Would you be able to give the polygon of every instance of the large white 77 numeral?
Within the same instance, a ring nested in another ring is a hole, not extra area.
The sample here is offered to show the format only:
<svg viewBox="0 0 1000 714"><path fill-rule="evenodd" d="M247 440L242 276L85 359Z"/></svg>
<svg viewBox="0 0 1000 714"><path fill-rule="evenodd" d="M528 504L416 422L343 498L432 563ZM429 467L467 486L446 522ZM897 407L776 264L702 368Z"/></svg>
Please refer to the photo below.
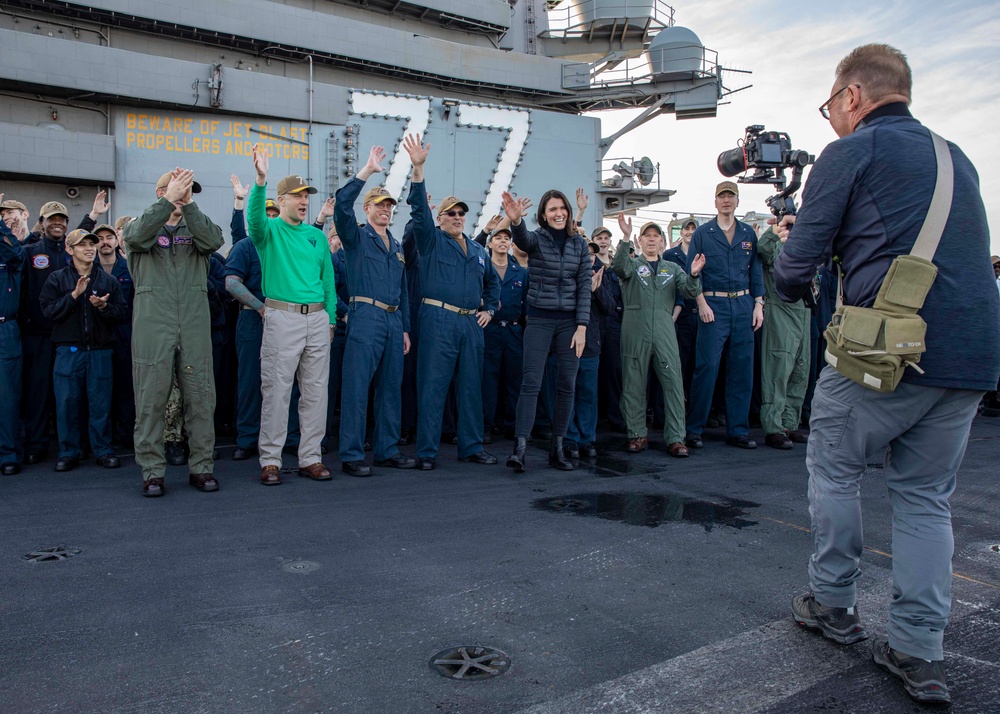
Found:
<svg viewBox="0 0 1000 714"><path fill-rule="evenodd" d="M426 132L430 115L430 99L426 97L404 96L393 96L369 93L361 91L352 91L352 104L353 112L358 114L363 113L386 116L407 117L400 140L408 134L416 134L423 138ZM412 164L409 155L398 142L396 153L391 157L394 161L386 176L385 188L398 202L403 200L402 193Z"/></svg>
<svg viewBox="0 0 1000 714"><path fill-rule="evenodd" d="M522 155L530 129L530 113L526 110L493 106L481 106L461 104L458 111L459 123L472 126L493 126L508 129L507 137L493 178L493 182L489 184L483 204L482 214L472 233L474 237L484 228L490 217L499 213L502 201L502 192L510 190L515 172Z"/></svg>
<svg viewBox="0 0 1000 714"><path fill-rule="evenodd" d="M485 189L482 214L472 233L474 235L484 228L490 217L500 212L503 191L510 190L517 166L522 156L530 130L530 114L529 110L459 103L457 124L474 127L481 126L507 130L507 137L492 180ZM413 133L423 138L428 127L430 112L430 97L394 96L358 91L352 91L352 111L358 114L363 113L385 116L407 118L400 137ZM396 151L385 181L385 187L398 201L402 201L406 179L412 166L409 156L400 146Z"/></svg>

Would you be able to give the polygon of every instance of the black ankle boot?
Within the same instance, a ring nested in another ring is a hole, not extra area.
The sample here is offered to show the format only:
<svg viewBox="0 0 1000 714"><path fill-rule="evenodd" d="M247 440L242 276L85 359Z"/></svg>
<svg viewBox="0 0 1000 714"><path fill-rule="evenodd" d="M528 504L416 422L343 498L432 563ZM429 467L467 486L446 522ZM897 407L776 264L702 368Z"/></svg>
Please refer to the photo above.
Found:
<svg viewBox="0 0 1000 714"><path fill-rule="evenodd" d="M515 447L513 452L508 458L506 462L506 466L513 469L518 473L523 473L525 469L526 438L522 437L516 437L515 442Z"/></svg>
<svg viewBox="0 0 1000 714"><path fill-rule="evenodd" d="M566 457L564 453L564 437L553 436L549 457L549 465L560 470L568 471L573 470L573 465Z"/></svg>

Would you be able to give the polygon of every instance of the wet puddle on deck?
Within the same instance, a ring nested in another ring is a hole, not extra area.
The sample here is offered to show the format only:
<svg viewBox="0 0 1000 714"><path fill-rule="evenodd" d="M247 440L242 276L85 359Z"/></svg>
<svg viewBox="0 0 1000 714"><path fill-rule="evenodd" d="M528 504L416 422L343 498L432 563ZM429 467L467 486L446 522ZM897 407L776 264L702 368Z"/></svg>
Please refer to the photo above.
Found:
<svg viewBox="0 0 1000 714"><path fill-rule="evenodd" d="M710 532L716 525L739 529L758 523L746 518L746 509L758 507L757 503L732 499L722 499L718 502L686 498L681 496L668 494L628 493L604 493L590 492L536 499L532 503L532 507L537 510L610 520L636 526L655 527L667 522L684 522L700 525Z"/></svg>

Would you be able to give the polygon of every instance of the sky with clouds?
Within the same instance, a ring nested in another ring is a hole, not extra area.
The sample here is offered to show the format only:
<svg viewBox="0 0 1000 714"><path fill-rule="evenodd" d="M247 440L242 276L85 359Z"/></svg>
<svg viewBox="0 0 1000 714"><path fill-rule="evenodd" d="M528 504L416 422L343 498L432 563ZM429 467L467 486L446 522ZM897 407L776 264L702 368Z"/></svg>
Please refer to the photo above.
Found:
<svg viewBox="0 0 1000 714"><path fill-rule="evenodd" d="M877 41L895 46L908 56L914 78L911 111L922 123L961 147L980 173L981 189L991 226L992 253L1000 255L1000 130L1000 1L987 0L944 3L921 0L805 2L778 0L675 0L675 23L693 30L705 46L717 52L722 67L752 71L752 75L725 73L725 84L732 89L752 83L752 87L729 96L716 118L677 121L672 114L658 117L616 141L607 157L647 155L661 166L661 185L678 191L669 201L639 212L639 218L669 220L671 213L714 213L713 188L722 179L715 162L719 152L734 147L750 123L789 133L794 147L818 155L837 135L816 110L829 96L837 63L856 46ZM771 192L764 186L742 186L739 213L768 211L762 200ZM636 111L600 112L603 136L610 135L636 115Z"/></svg>

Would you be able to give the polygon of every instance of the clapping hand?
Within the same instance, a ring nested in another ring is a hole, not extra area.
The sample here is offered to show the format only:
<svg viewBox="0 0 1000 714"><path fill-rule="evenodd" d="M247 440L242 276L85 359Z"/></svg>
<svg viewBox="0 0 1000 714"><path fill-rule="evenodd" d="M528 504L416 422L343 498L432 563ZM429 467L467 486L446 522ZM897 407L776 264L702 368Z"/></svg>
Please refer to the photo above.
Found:
<svg viewBox="0 0 1000 714"><path fill-rule="evenodd" d="M78 280L75 288L72 292L71 295L74 299L78 299L85 292L90 280L89 276L81 276Z"/></svg>
<svg viewBox="0 0 1000 714"><path fill-rule="evenodd" d="M106 309L110 293L109 293L101 297L92 294L89 298L90 303L94 306L97 310L102 311Z"/></svg>
<svg viewBox="0 0 1000 714"><path fill-rule="evenodd" d="M171 173L171 178L167 186L164 196L165 199L177 206L183 205L190 202L193 183L193 170L175 168Z"/></svg>
<svg viewBox="0 0 1000 714"><path fill-rule="evenodd" d="M603 266L593 273L591 280L591 293L595 292L601 285L605 268Z"/></svg>

